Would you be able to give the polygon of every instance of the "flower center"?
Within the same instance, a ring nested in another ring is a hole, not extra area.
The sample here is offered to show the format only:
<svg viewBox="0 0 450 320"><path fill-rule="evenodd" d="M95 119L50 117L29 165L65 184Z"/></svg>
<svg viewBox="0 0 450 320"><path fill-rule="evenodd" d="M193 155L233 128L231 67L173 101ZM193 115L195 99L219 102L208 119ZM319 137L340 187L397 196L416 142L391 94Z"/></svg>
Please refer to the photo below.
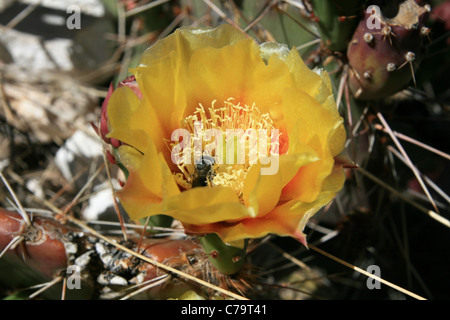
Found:
<svg viewBox="0 0 450 320"><path fill-rule="evenodd" d="M206 109L201 103L193 114L183 119L182 124L185 133L182 142L177 141L169 143L169 147L172 152L172 159L177 158L177 165L181 172L174 175L180 186L186 189L199 186L226 186L232 188L238 196L242 195L245 179L250 167L258 162L260 156L267 156L278 152L279 145L278 138L280 134L275 128L269 113L261 113L255 104L249 106L234 102L234 98L230 98L217 107L217 100L213 101L210 107Z"/></svg>

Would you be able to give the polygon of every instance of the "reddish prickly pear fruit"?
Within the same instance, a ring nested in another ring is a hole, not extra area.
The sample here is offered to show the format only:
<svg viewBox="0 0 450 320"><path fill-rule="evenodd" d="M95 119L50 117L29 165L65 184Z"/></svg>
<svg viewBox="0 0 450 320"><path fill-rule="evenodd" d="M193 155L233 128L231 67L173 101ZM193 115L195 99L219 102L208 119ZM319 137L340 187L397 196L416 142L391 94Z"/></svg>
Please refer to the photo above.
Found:
<svg viewBox="0 0 450 320"><path fill-rule="evenodd" d="M348 47L347 54L350 66L349 85L355 97L359 99L381 99L402 90L414 78L414 73L424 55L423 44L423 39L427 38L429 29L423 25L424 16L431 10L428 5L420 6L413 0L406 0L399 5L397 15L392 18L385 17L379 6L369 6L366 11L356 30Z"/></svg>

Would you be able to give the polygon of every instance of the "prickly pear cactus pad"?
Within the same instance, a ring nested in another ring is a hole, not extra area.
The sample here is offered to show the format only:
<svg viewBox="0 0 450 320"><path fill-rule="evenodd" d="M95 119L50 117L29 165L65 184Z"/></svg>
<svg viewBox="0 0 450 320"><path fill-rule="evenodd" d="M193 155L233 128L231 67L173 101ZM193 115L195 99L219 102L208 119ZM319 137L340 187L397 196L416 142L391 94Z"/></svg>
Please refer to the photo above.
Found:
<svg viewBox="0 0 450 320"><path fill-rule="evenodd" d="M232 312L277 317L283 310L269 300L345 300L450 299L448 270L450 231L450 105L448 79L450 68L450 0L69 0L51 1L9 0L0 2L0 300L159 300L150 306L150 313L214 316ZM230 300L259 300L244 305ZM101 308L102 313L116 308Z"/></svg>

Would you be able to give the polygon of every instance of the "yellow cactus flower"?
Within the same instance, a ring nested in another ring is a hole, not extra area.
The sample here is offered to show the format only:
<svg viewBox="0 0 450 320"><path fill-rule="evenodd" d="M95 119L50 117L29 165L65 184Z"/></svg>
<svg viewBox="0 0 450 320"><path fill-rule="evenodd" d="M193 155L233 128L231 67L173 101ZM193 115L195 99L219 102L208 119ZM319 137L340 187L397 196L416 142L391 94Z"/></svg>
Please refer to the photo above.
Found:
<svg viewBox="0 0 450 320"><path fill-rule="evenodd" d="M309 218L332 199L342 187L345 179L342 164L334 160L343 150L346 133L335 103L328 74L321 70L311 70L305 65L296 49L289 50L286 46L275 43L259 44L230 25L223 25L216 28L181 28L147 49L138 67L131 69L141 94L136 94L136 88L124 85L116 89L109 98L107 109L109 133L106 137L122 142L117 151L118 161L127 168L129 175L123 189L118 192L121 203L132 219L161 214L171 216L182 223L187 233L198 234L217 233L225 243L264 236L270 233L286 236L293 236L306 243L302 231ZM228 130L259 133L257 143L249 137L244 138L244 148L240 149L238 141L231 145L226 136ZM267 146L267 152L256 159L250 158L260 146ZM208 149L212 141L216 141L215 149ZM220 135L212 139L210 132Z"/></svg>

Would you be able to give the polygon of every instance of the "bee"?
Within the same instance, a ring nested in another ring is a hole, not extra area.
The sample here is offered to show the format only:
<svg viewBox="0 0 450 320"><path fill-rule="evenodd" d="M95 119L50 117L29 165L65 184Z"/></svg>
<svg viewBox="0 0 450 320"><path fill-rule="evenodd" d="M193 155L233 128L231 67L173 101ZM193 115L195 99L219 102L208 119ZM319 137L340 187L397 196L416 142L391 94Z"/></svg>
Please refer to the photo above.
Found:
<svg viewBox="0 0 450 320"><path fill-rule="evenodd" d="M215 159L211 156L205 155L203 155L200 162L195 165L196 172L195 172L192 183L192 187L198 187L211 185L210 184L215 174L214 171L213 167L215 163Z"/></svg>

